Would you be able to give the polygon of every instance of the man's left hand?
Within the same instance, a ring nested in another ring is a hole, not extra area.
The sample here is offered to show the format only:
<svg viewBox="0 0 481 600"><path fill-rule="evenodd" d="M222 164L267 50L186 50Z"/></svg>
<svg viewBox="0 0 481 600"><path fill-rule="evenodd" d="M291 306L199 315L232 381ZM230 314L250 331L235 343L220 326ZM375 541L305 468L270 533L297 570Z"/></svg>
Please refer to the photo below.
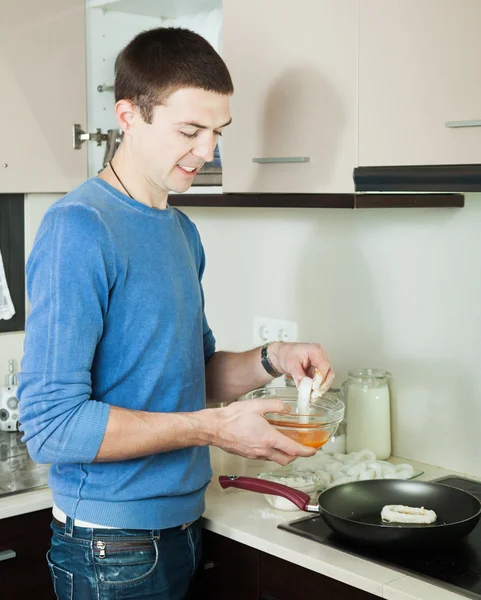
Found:
<svg viewBox="0 0 481 600"><path fill-rule="evenodd" d="M276 370L282 373L292 375L297 387L301 379L306 376L314 378L317 370L322 377L321 393L327 391L332 384L335 374L331 366L330 360L326 352L321 345L312 343L289 343L275 342L269 345L268 351L269 359Z"/></svg>

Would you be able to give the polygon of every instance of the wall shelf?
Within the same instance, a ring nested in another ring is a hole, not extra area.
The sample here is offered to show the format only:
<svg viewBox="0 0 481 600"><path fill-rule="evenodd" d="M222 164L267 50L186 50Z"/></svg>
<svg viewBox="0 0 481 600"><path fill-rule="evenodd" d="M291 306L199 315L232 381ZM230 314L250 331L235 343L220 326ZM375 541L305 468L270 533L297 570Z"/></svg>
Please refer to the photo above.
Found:
<svg viewBox="0 0 481 600"><path fill-rule="evenodd" d="M160 3L159 0L89 0L88 8L99 8L105 11L113 11L169 19L175 19L185 16L213 10L221 7L221 0L162 0Z"/></svg>
<svg viewBox="0 0 481 600"><path fill-rule="evenodd" d="M199 194L188 194L177 194L169 196L169 205L180 207L228 207L237 208L241 207L274 208L342 208L346 209L365 208L424 208L455 207L459 208L464 206L464 194L313 194L234 194Z"/></svg>

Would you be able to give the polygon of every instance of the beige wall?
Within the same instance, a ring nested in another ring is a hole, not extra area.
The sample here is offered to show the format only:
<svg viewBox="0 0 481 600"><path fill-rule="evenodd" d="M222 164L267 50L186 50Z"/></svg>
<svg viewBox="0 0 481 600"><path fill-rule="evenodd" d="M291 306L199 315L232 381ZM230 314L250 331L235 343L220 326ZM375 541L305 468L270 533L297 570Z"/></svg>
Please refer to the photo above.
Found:
<svg viewBox="0 0 481 600"><path fill-rule="evenodd" d="M393 372L393 421L394 451L398 455L480 476L481 439L478 432L481 421L481 384L478 373L481 360L481 195L470 195L464 209L410 209L342 210L197 208L184 210L199 226L207 256L207 266L204 283L208 317L218 341L219 348L241 350L252 346L252 322L255 314L298 321L301 340L322 342L330 353L337 374L336 385L344 381L348 369L363 366L386 368ZM52 196L32 195L27 198L27 253L44 210L56 199ZM6 370L8 358L21 359L23 334L0 335L0 379Z"/></svg>
<svg viewBox="0 0 481 600"><path fill-rule="evenodd" d="M186 209L200 229L207 255L205 286L208 318L221 348L237 350L251 346L254 314L298 321L301 340L322 342L330 353L337 374L335 385L343 382L349 369L366 366L389 369L393 375L393 426L394 452L399 455L481 476L479 426L481 422L481 381L479 377L481 352L481 195L470 195L464 209L296 210L292 209Z"/></svg>

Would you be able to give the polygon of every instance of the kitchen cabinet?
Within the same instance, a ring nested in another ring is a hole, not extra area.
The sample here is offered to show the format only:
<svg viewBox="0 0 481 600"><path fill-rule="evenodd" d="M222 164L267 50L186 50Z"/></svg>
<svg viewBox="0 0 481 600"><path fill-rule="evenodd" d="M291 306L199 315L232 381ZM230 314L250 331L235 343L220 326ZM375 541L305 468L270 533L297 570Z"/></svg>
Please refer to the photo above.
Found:
<svg viewBox="0 0 481 600"><path fill-rule="evenodd" d="M478 32L481 19L481 2L477 0L381 0L359 0L359 165L364 166L469 164L481 163L481 79L479 75L479 64L481 57L481 37Z"/></svg>
<svg viewBox="0 0 481 600"><path fill-rule="evenodd" d="M64 192L82 182L87 174L87 149L74 150L72 142L73 124L86 122L85 65L85 11L84 0L41 0L43 1L2 2L0 10L0 79L3 83L0 98L0 193Z"/></svg>
<svg viewBox="0 0 481 600"><path fill-rule="evenodd" d="M223 32L222 55L232 75L235 91L231 106L233 122L225 131L222 145L223 183L224 192L233 193L283 192L316 193L348 193L354 190L352 172L357 163L357 3L350 0L299 0L294 3L290 0L223 0Z"/></svg>
<svg viewBox="0 0 481 600"><path fill-rule="evenodd" d="M55 599L45 553L49 550L51 533L50 526L52 514L51 509L43 510L0 520L0 597L5 599L26 600L37 598L44 600L51 600Z"/></svg>
<svg viewBox="0 0 481 600"><path fill-rule="evenodd" d="M171 19L185 16L187 14L191 14L194 7L196 12L208 11L218 7L218 0L115 0L87 0L88 6L92 8L100 8L105 11L111 11L124 12L128 14L142 15L167 18Z"/></svg>
<svg viewBox="0 0 481 600"><path fill-rule="evenodd" d="M197 588L192 595L192 599L202 597L211 600L259 600L259 551L225 537L203 530L203 565L201 564Z"/></svg>
<svg viewBox="0 0 481 600"><path fill-rule="evenodd" d="M481 10L479 0L402 0L359 0L360 15L354 0L243 0L46 0L3 3L0 9L0 73L5 91L0 99L2 134L0 141L0 193L65 193L102 169L107 142L118 144L113 95L114 61L120 49L140 31L163 25L183 26L199 32L219 50L231 71L236 91L232 99L233 122L225 131L221 146L223 189L210 190L229 194L219 201L220 206L361 206L354 194L353 169L360 166L481 163L480 127L481 85L476 75L478 59L481 55L481 40L475 29ZM203 201L200 194L187 205L205 205L216 201L213 193ZM206 184L210 179L198 176L193 185Z"/></svg>
<svg viewBox="0 0 481 600"><path fill-rule="evenodd" d="M43 0L24 0L20 2L3 2L0 11L0 77L4 92L0 98L0 193L66 193L101 170L107 138L113 143L118 133L114 112L113 79L115 58L123 46L135 35L143 30L164 25L166 19L182 19L189 15L195 25L194 14L220 7L221 0ZM90 19L87 29L87 15Z"/></svg>
<svg viewBox="0 0 481 600"><path fill-rule="evenodd" d="M171 26L188 28L197 32L208 40L218 50L222 20L221 0L87 0L87 81L88 131L93 132L99 129L107 136L109 131L115 135L110 138L110 147L115 146L120 141L118 126L114 113L115 103L113 88L114 81L115 61L120 51L140 32L154 28ZM89 142L89 176L95 176L113 152L106 152L106 143L102 142L100 146ZM220 193L221 175L216 161L206 165L194 179L193 186L207 186L218 185L217 189ZM111 143L116 138L115 145Z"/></svg>
<svg viewBox="0 0 481 600"><path fill-rule="evenodd" d="M370 600L378 597L358 589L283 560L209 531L204 530L203 535L205 567L200 576L192 598L203 597L213 600L305 600L316 595L324 596L341 600Z"/></svg>

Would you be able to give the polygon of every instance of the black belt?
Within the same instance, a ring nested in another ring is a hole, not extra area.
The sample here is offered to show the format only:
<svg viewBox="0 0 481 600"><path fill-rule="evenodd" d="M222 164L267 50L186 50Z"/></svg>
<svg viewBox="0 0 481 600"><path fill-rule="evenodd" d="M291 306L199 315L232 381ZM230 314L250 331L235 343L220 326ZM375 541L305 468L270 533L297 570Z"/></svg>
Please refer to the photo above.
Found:
<svg viewBox="0 0 481 600"><path fill-rule="evenodd" d="M184 530L191 526L196 521L191 521L191 522L173 527L160 529L161 531L163 530L167 531L168 530ZM54 525L61 528L65 527L65 523L59 520L54 516L52 520ZM129 528L118 528L112 527L114 528L105 527L98 530L104 530L109 531L107 530L125 529ZM151 528L149 530L155 530L155 528ZM74 523L74 527L77 527ZM85 527L80 527L83 529Z"/></svg>

